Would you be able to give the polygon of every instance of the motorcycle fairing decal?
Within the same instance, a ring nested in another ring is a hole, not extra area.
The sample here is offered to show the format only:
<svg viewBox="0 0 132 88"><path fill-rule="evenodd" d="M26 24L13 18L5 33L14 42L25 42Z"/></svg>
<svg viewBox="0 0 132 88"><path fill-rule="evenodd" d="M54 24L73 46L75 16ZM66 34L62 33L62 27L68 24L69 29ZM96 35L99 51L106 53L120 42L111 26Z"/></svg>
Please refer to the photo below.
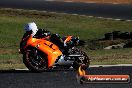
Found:
<svg viewBox="0 0 132 88"><path fill-rule="evenodd" d="M33 46L31 47L35 47L39 45L40 46L36 48L40 50L43 52L47 55L48 63L48 67L54 66L53 65L58 57L58 56L62 55L62 53L57 46L49 41L40 39L32 38L32 37L28 40L27 45ZM52 44L52 48L51 46Z"/></svg>

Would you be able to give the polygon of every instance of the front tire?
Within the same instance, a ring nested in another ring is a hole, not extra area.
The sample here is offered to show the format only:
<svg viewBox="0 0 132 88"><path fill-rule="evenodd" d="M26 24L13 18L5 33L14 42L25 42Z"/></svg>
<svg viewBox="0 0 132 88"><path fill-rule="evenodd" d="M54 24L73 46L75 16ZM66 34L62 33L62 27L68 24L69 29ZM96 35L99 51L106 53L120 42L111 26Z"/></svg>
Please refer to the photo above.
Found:
<svg viewBox="0 0 132 88"><path fill-rule="evenodd" d="M33 72L41 72L46 71L48 67L48 65L47 61L48 63L46 55L43 55L45 54L40 51L34 48L31 48L27 50L26 51L23 55L23 62L27 68Z"/></svg>

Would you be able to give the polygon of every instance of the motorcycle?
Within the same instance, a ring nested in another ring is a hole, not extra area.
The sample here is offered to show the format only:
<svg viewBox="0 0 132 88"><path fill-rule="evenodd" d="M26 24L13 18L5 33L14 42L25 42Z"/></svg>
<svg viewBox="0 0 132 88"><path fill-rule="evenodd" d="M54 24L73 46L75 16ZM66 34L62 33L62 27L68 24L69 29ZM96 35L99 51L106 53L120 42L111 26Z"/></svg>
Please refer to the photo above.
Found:
<svg viewBox="0 0 132 88"><path fill-rule="evenodd" d="M63 67L67 69L70 69L68 68L73 67L75 69L79 69L77 68L81 65L85 65L85 68L88 68L89 66L89 58L85 52L76 47L77 46L80 44L78 39L75 41L72 36L68 36L64 38L64 42L69 43L67 42L71 42L73 43L68 45L69 48L68 53L70 54L64 54L60 48L51 41L47 40L43 38L40 39L32 37L33 36L29 36L28 40L27 38L26 41L26 42L24 46L21 51L22 51L23 57L23 62L28 69L34 72L40 72L47 71L53 69L57 67Z"/></svg>

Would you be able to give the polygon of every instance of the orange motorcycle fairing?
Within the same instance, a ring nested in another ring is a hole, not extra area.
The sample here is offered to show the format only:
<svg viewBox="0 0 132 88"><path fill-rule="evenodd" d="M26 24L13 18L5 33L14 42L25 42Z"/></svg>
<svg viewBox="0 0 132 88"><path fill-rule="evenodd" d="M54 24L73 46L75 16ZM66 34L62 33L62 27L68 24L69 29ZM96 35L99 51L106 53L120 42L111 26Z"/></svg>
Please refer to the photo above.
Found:
<svg viewBox="0 0 132 88"><path fill-rule="evenodd" d="M66 43L70 41L72 38L72 36L67 36L64 42Z"/></svg>
<svg viewBox="0 0 132 88"><path fill-rule="evenodd" d="M48 64L48 68L53 66L55 62L59 55L60 57L62 54L62 53L57 46L49 41L42 39L38 39L32 37L32 36L28 39L27 44L27 46L25 47L30 46L35 47L39 50L40 50L46 54L47 56Z"/></svg>

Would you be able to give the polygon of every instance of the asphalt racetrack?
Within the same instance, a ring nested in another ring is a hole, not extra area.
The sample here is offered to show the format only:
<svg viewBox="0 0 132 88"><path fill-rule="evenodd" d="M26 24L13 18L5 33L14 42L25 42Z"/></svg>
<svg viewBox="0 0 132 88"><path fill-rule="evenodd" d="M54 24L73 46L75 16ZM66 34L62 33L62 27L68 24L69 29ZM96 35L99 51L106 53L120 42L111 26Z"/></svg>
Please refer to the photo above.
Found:
<svg viewBox="0 0 132 88"><path fill-rule="evenodd" d="M13 70L3 71L1 69L0 74L0 88L131 88L132 86L132 82L128 83L116 84L109 83L111 84L90 83L92 84L79 84L76 80L76 72L72 70L54 70L50 72L37 73L33 73L29 71L25 70L16 70L18 71ZM99 75L104 74L121 74L128 75L132 76L132 67L130 66L123 66L125 67L119 66L121 67L93 67L88 69L87 72L90 74L96 74L94 75L101 74Z"/></svg>
<svg viewBox="0 0 132 88"><path fill-rule="evenodd" d="M59 12L64 13L77 14L93 16L100 17L111 18L127 20L132 20L132 4L104 4L88 3L78 3L74 2L70 3L62 2L58 2L41 0L0 0L0 8L12 8L23 9L38 10L42 11Z"/></svg>

